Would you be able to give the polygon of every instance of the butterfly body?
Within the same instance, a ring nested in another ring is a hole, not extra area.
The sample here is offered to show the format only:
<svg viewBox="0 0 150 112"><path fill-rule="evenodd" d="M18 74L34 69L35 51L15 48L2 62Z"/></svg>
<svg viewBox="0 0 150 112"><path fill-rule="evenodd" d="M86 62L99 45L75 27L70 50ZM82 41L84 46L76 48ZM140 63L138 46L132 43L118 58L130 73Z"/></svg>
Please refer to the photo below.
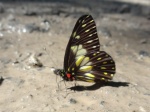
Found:
<svg viewBox="0 0 150 112"><path fill-rule="evenodd" d="M113 77L115 73L115 63L111 56L104 51L100 51L100 46L99 39L97 34L96 25L91 15L82 15L78 20L74 28L71 36L67 46L65 55L64 60L64 69L53 69L53 70L56 75L60 75L65 81L74 81L74 80L90 82L95 82L111 80Z"/></svg>

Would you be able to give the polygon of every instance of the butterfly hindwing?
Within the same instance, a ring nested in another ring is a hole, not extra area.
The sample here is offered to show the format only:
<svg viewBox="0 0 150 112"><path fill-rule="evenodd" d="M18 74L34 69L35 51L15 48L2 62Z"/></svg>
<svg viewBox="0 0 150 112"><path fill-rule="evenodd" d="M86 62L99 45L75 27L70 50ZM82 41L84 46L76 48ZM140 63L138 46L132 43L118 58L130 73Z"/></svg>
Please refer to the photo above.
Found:
<svg viewBox="0 0 150 112"><path fill-rule="evenodd" d="M84 57L88 58L87 57L89 58L89 61L85 63L86 62L82 61L78 70L76 74L77 79L82 80L89 82L94 82L95 80L95 82L99 80L111 80L113 78L115 71L115 64L113 60L110 55L108 55L105 51L101 51L99 52L88 54Z"/></svg>

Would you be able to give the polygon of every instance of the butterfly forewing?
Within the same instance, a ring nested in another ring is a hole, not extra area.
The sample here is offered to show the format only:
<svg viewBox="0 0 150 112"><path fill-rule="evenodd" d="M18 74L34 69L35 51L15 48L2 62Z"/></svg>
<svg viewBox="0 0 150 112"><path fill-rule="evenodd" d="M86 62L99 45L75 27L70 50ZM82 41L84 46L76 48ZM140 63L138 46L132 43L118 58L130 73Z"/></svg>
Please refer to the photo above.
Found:
<svg viewBox="0 0 150 112"><path fill-rule="evenodd" d="M66 74L70 74L76 79L74 80L79 80L89 82L96 82L100 80L108 80L112 79L115 73L115 63L111 57L110 55L103 51L100 51L100 46L99 39L97 34L96 25L91 15L85 15L81 17L80 17L77 22L74 28L72 33L68 44L66 50L64 61L64 70Z"/></svg>
<svg viewBox="0 0 150 112"><path fill-rule="evenodd" d="M70 66L74 63L77 57L84 55L90 52L100 51L98 50L100 49L99 46L100 46L99 41L97 34L96 25L92 17L93 16L87 15L83 15L85 16L80 17L77 22L74 28L72 33L68 44L66 50L64 61L64 68L66 72Z"/></svg>

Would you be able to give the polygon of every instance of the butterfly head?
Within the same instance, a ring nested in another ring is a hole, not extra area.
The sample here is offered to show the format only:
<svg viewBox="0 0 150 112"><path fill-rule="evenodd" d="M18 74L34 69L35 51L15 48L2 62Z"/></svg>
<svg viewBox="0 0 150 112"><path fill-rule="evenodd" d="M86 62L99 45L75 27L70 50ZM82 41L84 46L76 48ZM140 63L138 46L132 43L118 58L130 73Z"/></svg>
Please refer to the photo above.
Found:
<svg viewBox="0 0 150 112"><path fill-rule="evenodd" d="M75 78L69 73L64 73L66 72L62 69L58 69L52 68L51 69L55 74L60 76L66 81L73 81Z"/></svg>
<svg viewBox="0 0 150 112"><path fill-rule="evenodd" d="M59 69L51 68L51 72L52 71L57 75L61 75L62 71L63 70Z"/></svg>
<svg viewBox="0 0 150 112"><path fill-rule="evenodd" d="M51 71L55 72L53 73L60 76L64 79L65 79L65 73L63 69L59 69L51 68Z"/></svg>

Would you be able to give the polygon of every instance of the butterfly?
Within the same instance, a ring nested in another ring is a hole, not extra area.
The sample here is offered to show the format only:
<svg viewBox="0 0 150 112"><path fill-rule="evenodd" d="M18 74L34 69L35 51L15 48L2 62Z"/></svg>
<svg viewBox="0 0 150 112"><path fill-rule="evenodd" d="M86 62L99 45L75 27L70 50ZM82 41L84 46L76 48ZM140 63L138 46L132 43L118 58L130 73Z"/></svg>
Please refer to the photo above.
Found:
<svg viewBox="0 0 150 112"><path fill-rule="evenodd" d="M115 63L111 56L104 51L100 51L100 45L96 27L96 25L91 15L84 15L80 17L76 23L67 46L64 58L64 68L62 69L58 69L52 68L53 72L57 75L61 76L65 81L77 81L94 82L107 81L112 79L115 73L116 68L115 67Z"/></svg>

